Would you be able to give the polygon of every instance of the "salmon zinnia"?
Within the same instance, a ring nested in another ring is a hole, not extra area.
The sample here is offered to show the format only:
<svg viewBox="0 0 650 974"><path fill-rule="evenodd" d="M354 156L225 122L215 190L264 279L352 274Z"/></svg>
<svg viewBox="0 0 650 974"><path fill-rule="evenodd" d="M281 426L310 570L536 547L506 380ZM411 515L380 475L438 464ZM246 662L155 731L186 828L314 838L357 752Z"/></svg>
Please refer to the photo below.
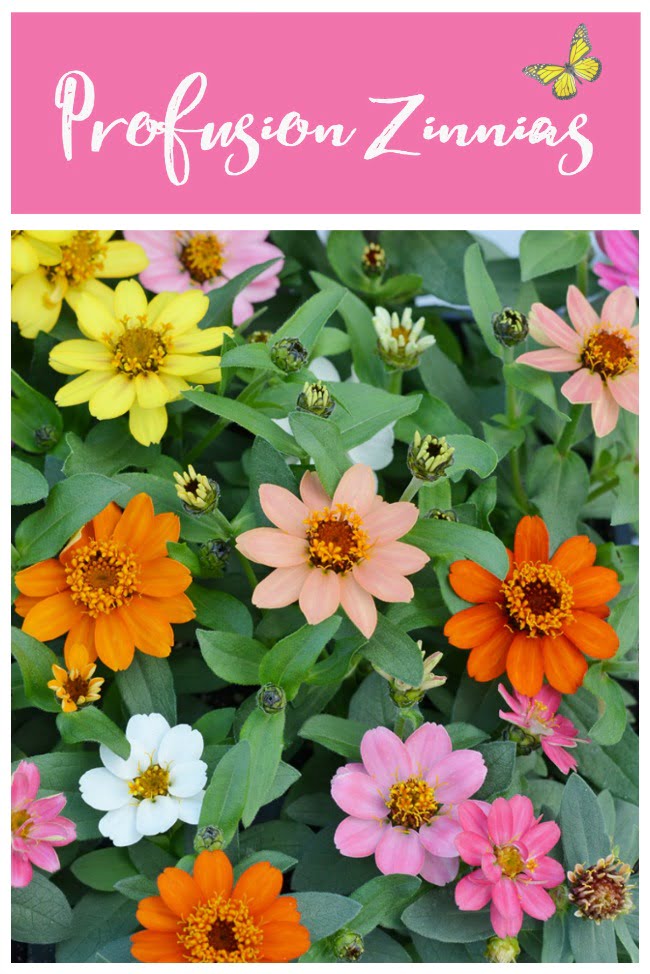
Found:
<svg viewBox="0 0 650 974"><path fill-rule="evenodd" d="M614 570L594 565L597 547L585 536L575 536L562 543L553 556L549 558L549 534L541 517L525 517L520 520L515 533L514 554L510 552L510 570L503 581L472 561L458 561L451 565L449 582L458 596L476 605L457 613L447 622L444 632L453 646L469 650L468 673L478 681L489 681L506 672L516 690L532 698L540 691L544 677L559 693L574 693L582 683L587 667L585 655L602 659L613 657L620 642L613 628L604 620L609 613L606 603L618 594L620 587Z"/></svg>
<svg viewBox="0 0 650 974"><path fill-rule="evenodd" d="M145 929L132 935L132 955L141 962L238 963L271 962L287 962L302 956L310 947L309 933L301 923L294 896L280 896L283 880L282 873L267 862L260 862L248 868L233 885L233 869L227 856L222 851L203 851L195 860L193 876L176 867L166 868L157 880L160 895L140 900L136 916Z"/></svg>
<svg viewBox="0 0 650 974"><path fill-rule="evenodd" d="M84 527L57 557L36 564L18 573L14 579L20 592L15 604L17 613L24 617L23 630L41 641L48 641L67 633L66 650L80 643L87 648L90 662L98 657L113 670L126 669L132 662L135 648L155 657L168 657L175 639L171 623L182 623L194 618L194 607L184 592L191 582L191 575L186 567L168 557L167 542L179 540L180 523L177 515L166 513L155 516L151 498L143 493L133 497L123 511L113 502Z"/></svg>

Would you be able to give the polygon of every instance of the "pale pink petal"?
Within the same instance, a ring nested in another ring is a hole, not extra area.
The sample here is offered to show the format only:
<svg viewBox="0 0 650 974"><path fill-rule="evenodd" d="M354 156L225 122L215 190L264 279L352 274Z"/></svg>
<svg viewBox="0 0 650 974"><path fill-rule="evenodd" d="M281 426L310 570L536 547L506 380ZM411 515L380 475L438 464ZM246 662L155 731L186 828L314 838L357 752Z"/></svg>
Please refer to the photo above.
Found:
<svg viewBox="0 0 650 974"><path fill-rule="evenodd" d="M356 583L353 575L349 574L341 577L340 584L340 593L341 605L350 619L366 638L370 638L374 632L377 622L377 610L372 596Z"/></svg>
<svg viewBox="0 0 650 974"><path fill-rule="evenodd" d="M363 464L356 464L347 470L341 478L333 496L333 504L347 504L362 517L369 511L377 494L377 482L375 474L370 467Z"/></svg>
<svg viewBox="0 0 650 974"><path fill-rule="evenodd" d="M503 915L498 909L493 901L490 910L490 918L495 933L498 937L503 938L510 936L517 936L521 928L523 917L523 913L518 903L516 912L508 915Z"/></svg>
<svg viewBox="0 0 650 974"><path fill-rule="evenodd" d="M414 592L411 582L403 576L394 572L388 572L375 564L375 559L371 558L354 567L352 574L359 585L376 598L386 602L409 602L413 598Z"/></svg>
<svg viewBox="0 0 650 974"><path fill-rule="evenodd" d="M419 571L430 561L429 556L415 546L398 541L394 541L380 546L375 546L372 557L375 563L404 575L409 575Z"/></svg>
<svg viewBox="0 0 650 974"><path fill-rule="evenodd" d="M454 892L456 905L463 911L473 911L483 909L491 899L492 889L492 884L485 880L481 872L477 870L462 878L458 883Z"/></svg>
<svg viewBox="0 0 650 974"><path fill-rule="evenodd" d="M318 568L312 568L308 573L299 597L300 608L309 624L315 625L332 616L336 611L340 603L340 584L339 575L332 571L323 571Z"/></svg>
<svg viewBox="0 0 650 974"><path fill-rule="evenodd" d="M332 778L331 789L332 798L341 809L348 814L361 819L383 819L387 817L387 807L376 780L366 773L354 772L350 772L342 774L337 774Z"/></svg>
<svg viewBox="0 0 650 974"><path fill-rule="evenodd" d="M513 835L512 812L508 801L504 797L499 797L493 803L490 811L488 815L488 830L490 838L495 845L505 845L511 842Z"/></svg>
<svg viewBox="0 0 650 974"><path fill-rule="evenodd" d="M488 817L491 806L489 804L471 800L463 803L459 806L458 811L459 819L464 830L474 832L488 839Z"/></svg>
<svg viewBox="0 0 650 974"><path fill-rule="evenodd" d="M567 294L567 309L572 323L578 332L582 335L586 335L600 320L598 315L587 299L575 285L570 285Z"/></svg>
<svg viewBox="0 0 650 974"><path fill-rule="evenodd" d="M361 858L373 854L381 836L384 827L379 820L363 820L352 817L347 817L337 827L334 837L334 844L341 854L353 858Z"/></svg>
<svg viewBox="0 0 650 974"><path fill-rule="evenodd" d="M555 912L555 904L550 896L541 886L521 882L517 884L521 905L526 913L538 920L548 920Z"/></svg>
<svg viewBox="0 0 650 974"><path fill-rule="evenodd" d="M459 851L454 840L462 833L460 823L449 815L436 815L430 824L421 828L419 833L421 841L425 849L433 855L444 857L456 857Z"/></svg>
<svg viewBox="0 0 650 974"><path fill-rule="evenodd" d="M561 387L561 391L568 401L572 403L593 403L601 396L603 387L603 382L599 374L590 372L587 368L581 368L570 377Z"/></svg>
<svg viewBox="0 0 650 974"><path fill-rule="evenodd" d="M553 311L540 303L532 304L530 317L533 321L533 337L537 338L537 334L541 331L546 339L543 343L552 345L570 352L577 354L580 348L580 336Z"/></svg>
<svg viewBox="0 0 650 974"><path fill-rule="evenodd" d="M234 298L232 309L233 321L233 325L237 326L252 316L254 312L253 306L246 296L246 291L240 293ZM209 290L212 288L206 287L205 290Z"/></svg>
<svg viewBox="0 0 650 974"><path fill-rule="evenodd" d="M259 489L259 498L262 509L267 518L280 529L291 535L304 538L306 534L306 526L305 522L309 515L309 511L299 498L283 487L270 484L262 484Z"/></svg>
<svg viewBox="0 0 650 974"><path fill-rule="evenodd" d="M463 831L456 836L455 843L456 849L464 861L469 865L480 866L484 856L491 854L492 846L486 837L473 832Z"/></svg>
<svg viewBox="0 0 650 974"><path fill-rule="evenodd" d="M45 842L36 842L28 844L27 854L32 864L49 872L56 872L60 867L59 857L51 845Z"/></svg>
<svg viewBox="0 0 650 974"><path fill-rule="evenodd" d="M546 854L556 845L560 838L561 834L559 826L554 821L549 821L536 824L526 830L522 837L530 858L537 859L541 856Z"/></svg>
<svg viewBox="0 0 650 974"><path fill-rule="evenodd" d="M30 884L33 877L33 871L32 866L25 853L12 850L11 857L11 886L15 888L23 888Z"/></svg>
<svg viewBox="0 0 650 974"><path fill-rule="evenodd" d="M458 857L438 857L425 852L424 862L420 871L420 875L428 882L438 886L443 886L454 880L457 876L459 864Z"/></svg>
<svg viewBox="0 0 650 974"><path fill-rule="evenodd" d="M38 767L35 763L27 761L21 761L14 772L15 776L19 774L26 780L21 785L25 797L29 800L35 799L40 785L40 773Z"/></svg>
<svg viewBox="0 0 650 974"><path fill-rule="evenodd" d="M322 486L317 474L308 470L303 476L300 483L300 494L305 505L311 511L319 511L326 507L331 507L332 503L331 499Z"/></svg>
<svg viewBox="0 0 650 974"><path fill-rule="evenodd" d="M256 528L243 533L237 537L236 547L243 555L260 564L272 567L289 567L301 564L307 560L308 546L306 540L287 534L277 528Z"/></svg>
<svg viewBox="0 0 650 974"><path fill-rule="evenodd" d="M365 733L362 739L360 747L362 760L367 771L375 780L377 784L384 792L396 782L408 779L412 772L411 760L404 744L397 735L385 727L378 727Z"/></svg>
<svg viewBox="0 0 650 974"><path fill-rule="evenodd" d="M424 863L425 853L417 832L412 830L405 831L400 828L389 826L383 833L375 851L375 858L378 869L385 875L398 874L418 875Z"/></svg>
<svg viewBox="0 0 650 974"><path fill-rule="evenodd" d="M603 437L610 433L616 426L618 420L619 410L619 406L606 385L603 388L601 397L593 403L591 408L592 420L595 432L598 437Z"/></svg>
<svg viewBox="0 0 650 974"><path fill-rule="evenodd" d="M492 892L493 901L499 913L506 917L510 917L514 918L519 916L519 924L521 924L521 908L519 904L519 900L517 888L517 883L505 876L503 876L494 886Z"/></svg>
<svg viewBox="0 0 650 974"><path fill-rule="evenodd" d="M66 797L62 792L55 795L39 799L32 803L29 810L30 817L35 820L49 820L57 816L66 804Z"/></svg>
<svg viewBox="0 0 650 974"><path fill-rule="evenodd" d="M467 749L455 750L433 766L426 775L426 780L435 787L436 801L455 804L470 798L482 785L487 773L487 769L482 756L479 752Z"/></svg>
<svg viewBox="0 0 650 974"><path fill-rule="evenodd" d="M34 823L30 828L29 833L29 839L33 839L40 842L45 841L55 846L63 846L68 844L76 839L76 825L71 820L61 816L59 816L49 821Z"/></svg>
<svg viewBox="0 0 650 974"><path fill-rule="evenodd" d="M565 879L564 870L562 864L549 856L545 856L539 861L532 875L535 883L550 889L561 884Z"/></svg>
<svg viewBox="0 0 650 974"><path fill-rule="evenodd" d="M517 363L525 364L535 368L551 372L557 372L574 371L581 366L578 352L570 352L557 348L534 351L523 354L516 359Z"/></svg>
<svg viewBox="0 0 650 974"><path fill-rule="evenodd" d="M628 328L632 326L636 317L637 305L635 293L630 286L622 286L609 294L604 303L601 314L601 319L614 327Z"/></svg>
<svg viewBox="0 0 650 974"><path fill-rule="evenodd" d="M363 526L369 535L371 543L383 545L395 541L410 531L418 519L418 508L409 502L397 502L395 503L385 503L379 507L375 507L364 519Z"/></svg>
<svg viewBox="0 0 650 974"><path fill-rule="evenodd" d="M620 407L634 414L639 415L639 372L629 372L608 380L607 384L613 398Z"/></svg>
<svg viewBox="0 0 650 974"><path fill-rule="evenodd" d="M451 740L444 726L433 723L424 723L406 739L405 745L411 759L413 771L416 775L422 777L432 765L451 753L452 749Z"/></svg>
<svg viewBox="0 0 650 974"><path fill-rule="evenodd" d="M535 819L533 805L528 797L520 795L516 795L509 799L508 803L511 816L511 825L512 831L509 838L516 842L523 838L528 849L528 839L529 831L534 824Z"/></svg>
<svg viewBox="0 0 650 974"><path fill-rule="evenodd" d="M12 774L11 787L11 805L13 810L17 810L25 807L32 801L35 795L30 784L29 778L24 774L17 770Z"/></svg>
<svg viewBox="0 0 650 974"><path fill-rule="evenodd" d="M287 568L279 568L272 572L256 586L252 596L252 603L260 608L280 608L291 604L298 599L301 591L310 569L306 562L300 565Z"/></svg>

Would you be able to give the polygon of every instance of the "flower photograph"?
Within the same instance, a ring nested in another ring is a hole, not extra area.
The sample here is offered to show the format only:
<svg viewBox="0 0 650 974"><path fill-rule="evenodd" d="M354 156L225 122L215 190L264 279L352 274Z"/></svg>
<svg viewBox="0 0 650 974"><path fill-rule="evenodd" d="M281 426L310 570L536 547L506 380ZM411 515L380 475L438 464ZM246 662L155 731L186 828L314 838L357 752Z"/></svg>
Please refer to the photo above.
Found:
<svg viewBox="0 0 650 974"><path fill-rule="evenodd" d="M639 237L633 231L305 230L13 230L11 232L11 565L11 910L13 963L537 963L638 963L639 803L638 693L639 411Z"/></svg>

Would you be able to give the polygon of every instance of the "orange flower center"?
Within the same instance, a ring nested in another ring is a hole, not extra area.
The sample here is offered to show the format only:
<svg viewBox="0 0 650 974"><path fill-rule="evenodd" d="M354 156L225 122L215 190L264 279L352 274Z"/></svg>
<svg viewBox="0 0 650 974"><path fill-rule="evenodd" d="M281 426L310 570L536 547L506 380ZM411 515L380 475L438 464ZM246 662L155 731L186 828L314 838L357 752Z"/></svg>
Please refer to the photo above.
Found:
<svg viewBox="0 0 650 974"><path fill-rule="evenodd" d="M389 817L393 825L409 828L418 828L429 823L439 809L439 804L435 799L434 789L420 777L409 777L408 779L398 782L391 787L386 805L389 810Z"/></svg>
<svg viewBox="0 0 650 974"><path fill-rule="evenodd" d="M92 541L76 550L66 567L66 575L72 598L77 604L81 604L94 619L101 613L107 614L128 603L137 589L138 565L130 549L113 541Z"/></svg>
<svg viewBox="0 0 650 974"><path fill-rule="evenodd" d="M620 375L637 367L637 343L632 334L626 328L619 328L612 331L598 326L590 332L584 343L581 354L582 364L592 372L600 375L603 380Z"/></svg>
<svg viewBox="0 0 650 974"><path fill-rule="evenodd" d="M514 878L524 869L525 863L519 851L515 846L509 845L501 847L496 847L495 852L497 863L501 869L503 874L512 879Z"/></svg>
<svg viewBox="0 0 650 974"><path fill-rule="evenodd" d="M572 621L573 590L560 571L549 564L543 563L524 562L515 566L512 578L503 583L501 590L505 597L505 606L513 625L533 638L544 635L554 637L562 631L565 621Z"/></svg>
<svg viewBox="0 0 650 974"><path fill-rule="evenodd" d="M188 917L184 918L181 931L178 935L178 942L185 949L185 962L220 963L250 963L258 961L264 933L255 924L248 908L244 902L226 899L218 895L204 903L198 905Z"/></svg>
<svg viewBox="0 0 650 974"><path fill-rule="evenodd" d="M123 336L113 346L114 356L112 363L117 370L131 378L144 373L157 373L170 350L171 344L169 340L164 340L163 336L167 328L160 332L146 326L146 316L139 316L139 325L127 328Z"/></svg>
<svg viewBox="0 0 650 974"><path fill-rule="evenodd" d="M199 233L191 237L184 243L180 255L180 262L186 269L195 283L202 284L213 279L219 275L225 260L223 245L213 233Z"/></svg>
<svg viewBox="0 0 650 974"><path fill-rule="evenodd" d="M29 820L29 813L25 810L11 812L11 828L12 834L20 833L23 837L28 834L31 823Z"/></svg>
<svg viewBox="0 0 650 974"><path fill-rule="evenodd" d="M315 567L339 573L347 573L368 555L370 544L367 533L362 529L362 519L346 504L336 504L332 509L328 508L313 513L306 519L309 550L309 561Z"/></svg>
<svg viewBox="0 0 650 974"><path fill-rule="evenodd" d="M168 794L169 786L169 772L157 764L152 764L148 769L129 783L129 788L132 795L138 799L151 799Z"/></svg>
<svg viewBox="0 0 650 974"><path fill-rule="evenodd" d="M93 277L103 270L105 256L107 248L102 242L97 231L78 231L66 246L61 246L62 256L61 262L47 269L47 278L55 286L49 298L52 303L60 301L69 287L76 287Z"/></svg>

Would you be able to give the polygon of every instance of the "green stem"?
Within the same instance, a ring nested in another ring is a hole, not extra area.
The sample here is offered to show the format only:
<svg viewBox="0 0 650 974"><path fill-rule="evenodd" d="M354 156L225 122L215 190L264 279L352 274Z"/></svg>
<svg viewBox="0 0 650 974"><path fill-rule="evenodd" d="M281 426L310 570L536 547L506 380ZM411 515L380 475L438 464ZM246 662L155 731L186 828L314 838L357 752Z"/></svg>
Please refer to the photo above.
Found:
<svg viewBox="0 0 650 974"><path fill-rule="evenodd" d="M395 720L394 728L394 732L402 741L415 722L413 721L409 710L400 709Z"/></svg>
<svg viewBox="0 0 650 974"><path fill-rule="evenodd" d="M215 507L210 513L205 515L205 523L212 521L215 525L217 531L225 534L226 538L231 538L234 534L232 526L230 522L221 511L220 511Z"/></svg>
<svg viewBox="0 0 650 974"><path fill-rule="evenodd" d="M588 293L589 257L588 253L578 264L576 270L577 286L586 297Z"/></svg>
<svg viewBox="0 0 650 974"><path fill-rule="evenodd" d="M204 451L230 424L231 420L219 419L212 428L188 453L185 460L185 464L194 463L201 455ZM268 377L266 373L262 373L240 392L236 400L244 403L248 401L266 384Z"/></svg>
<svg viewBox="0 0 650 974"><path fill-rule="evenodd" d="M521 468L521 447L511 449L509 456L513 493L518 505L525 514L529 509L528 499L523 483ZM504 382L506 390L506 413L509 427L512 429L516 428L518 419L518 406L517 391L515 387L506 381L504 375ZM504 365L512 362L514 357L513 349L505 348L504 353Z"/></svg>
<svg viewBox="0 0 650 974"><path fill-rule="evenodd" d="M258 583L255 573L248 559L240 552L236 550L237 556L242 566L244 573L250 584L253 591Z"/></svg>
<svg viewBox="0 0 650 974"><path fill-rule="evenodd" d="M405 489L399 501L411 501L425 482L413 476L410 482Z"/></svg>
<svg viewBox="0 0 650 974"><path fill-rule="evenodd" d="M564 456L568 453L574 441L576 430L585 407L584 404L574 404L571 408L570 419L565 425L557 445L558 452Z"/></svg>
<svg viewBox="0 0 650 974"><path fill-rule="evenodd" d="M396 370L389 374L389 381L388 392L399 395L402 391L403 372Z"/></svg>
<svg viewBox="0 0 650 974"><path fill-rule="evenodd" d="M588 503L594 500L613 489L620 483L620 479L616 476L606 481L598 487L594 488L588 496L587 503Z"/></svg>

